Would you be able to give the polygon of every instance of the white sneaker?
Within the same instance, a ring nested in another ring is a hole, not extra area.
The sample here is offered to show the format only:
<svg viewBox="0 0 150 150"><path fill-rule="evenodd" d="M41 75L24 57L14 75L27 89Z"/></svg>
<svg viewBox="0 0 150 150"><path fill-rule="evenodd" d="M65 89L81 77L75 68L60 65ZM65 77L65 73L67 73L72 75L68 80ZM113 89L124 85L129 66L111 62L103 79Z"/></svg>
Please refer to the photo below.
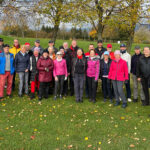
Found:
<svg viewBox="0 0 150 150"><path fill-rule="evenodd" d="M130 98L128 98L128 102L132 102L132 99Z"/></svg>

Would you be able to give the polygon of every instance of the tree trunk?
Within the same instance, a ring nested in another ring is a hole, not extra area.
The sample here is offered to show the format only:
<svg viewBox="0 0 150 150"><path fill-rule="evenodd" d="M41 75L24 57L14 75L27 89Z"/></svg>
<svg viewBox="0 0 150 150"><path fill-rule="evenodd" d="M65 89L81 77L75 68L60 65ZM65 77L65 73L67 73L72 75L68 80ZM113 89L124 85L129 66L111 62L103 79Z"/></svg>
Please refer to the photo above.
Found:
<svg viewBox="0 0 150 150"><path fill-rule="evenodd" d="M52 39L54 42L55 43L59 29L59 25L55 25L53 31L52 35Z"/></svg>
<svg viewBox="0 0 150 150"><path fill-rule="evenodd" d="M98 40L102 40L103 27L102 23L100 22L99 21L98 28L97 32Z"/></svg>

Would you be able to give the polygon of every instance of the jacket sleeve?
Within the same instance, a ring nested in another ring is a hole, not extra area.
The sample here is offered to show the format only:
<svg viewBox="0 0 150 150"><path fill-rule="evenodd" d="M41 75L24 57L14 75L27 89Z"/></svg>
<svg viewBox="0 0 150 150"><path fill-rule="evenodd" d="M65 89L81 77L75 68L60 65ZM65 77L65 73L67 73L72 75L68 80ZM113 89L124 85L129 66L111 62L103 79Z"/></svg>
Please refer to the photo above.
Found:
<svg viewBox="0 0 150 150"><path fill-rule="evenodd" d="M140 61L138 59L136 69L136 74L137 78L141 78L141 74L140 65Z"/></svg>
<svg viewBox="0 0 150 150"><path fill-rule="evenodd" d="M65 77L69 76L68 75L67 68L66 60L64 60L65 70Z"/></svg>
<svg viewBox="0 0 150 150"><path fill-rule="evenodd" d="M56 77L56 71L55 60L53 63L54 68L53 66L53 76Z"/></svg>
<svg viewBox="0 0 150 150"><path fill-rule="evenodd" d="M111 76L113 68L113 62L112 60L110 67L108 75L108 79L111 79Z"/></svg>
<svg viewBox="0 0 150 150"><path fill-rule="evenodd" d="M102 59L100 62L100 70L99 77L102 78Z"/></svg>
<svg viewBox="0 0 150 150"><path fill-rule="evenodd" d="M40 71L45 71L45 68L43 67L41 67L41 59L39 59L37 63L37 69Z"/></svg>
<svg viewBox="0 0 150 150"><path fill-rule="evenodd" d="M100 63L99 59L97 62L96 60L96 69L95 80L97 81L99 77L100 64Z"/></svg>
<svg viewBox="0 0 150 150"><path fill-rule="evenodd" d="M133 73L133 69L134 65L133 62L134 64L133 60L133 56L132 55L131 62L131 73Z"/></svg>
<svg viewBox="0 0 150 150"><path fill-rule="evenodd" d="M49 67L50 72L51 71L53 71L54 66L53 61L52 59Z"/></svg>
<svg viewBox="0 0 150 150"><path fill-rule="evenodd" d="M30 70L30 57L28 55L27 64L27 69Z"/></svg>
<svg viewBox="0 0 150 150"><path fill-rule="evenodd" d="M126 61L124 64L124 70L125 80L129 80L128 71L128 67Z"/></svg>

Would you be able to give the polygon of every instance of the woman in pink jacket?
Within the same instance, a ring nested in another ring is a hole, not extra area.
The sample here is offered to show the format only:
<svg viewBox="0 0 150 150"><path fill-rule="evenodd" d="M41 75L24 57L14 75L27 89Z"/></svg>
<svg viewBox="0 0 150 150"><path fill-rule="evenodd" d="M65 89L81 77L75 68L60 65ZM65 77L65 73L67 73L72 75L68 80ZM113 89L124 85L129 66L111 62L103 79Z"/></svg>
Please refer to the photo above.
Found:
<svg viewBox="0 0 150 150"><path fill-rule="evenodd" d="M125 62L122 58L121 60L121 55L119 50L116 50L114 54L115 54L115 59L111 64L109 73L108 78L112 80L112 82L114 90L116 101L115 107L116 106L120 105L120 101L119 98L120 96L123 103L122 106L124 108L128 107L127 106L127 100L124 93L123 88L123 82L127 82L128 80L128 69L126 61Z"/></svg>
<svg viewBox="0 0 150 150"><path fill-rule="evenodd" d="M58 99L57 98L58 92L58 87L60 87L60 95L59 93L60 99L62 99L62 95L63 91L64 80L67 80L68 73L67 72L67 67L66 60L64 59L62 59L62 54L61 52L57 52L56 56L56 60L54 60L54 64L53 75L55 79L55 83L54 96L54 100Z"/></svg>
<svg viewBox="0 0 150 150"><path fill-rule="evenodd" d="M97 55L94 54L96 54L95 51L96 50L91 50L89 51L90 55L89 58L87 60L87 78L88 82L89 94L89 100L90 102L94 102L95 104L96 100L96 93L98 80L99 76L100 66L100 60Z"/></svg>

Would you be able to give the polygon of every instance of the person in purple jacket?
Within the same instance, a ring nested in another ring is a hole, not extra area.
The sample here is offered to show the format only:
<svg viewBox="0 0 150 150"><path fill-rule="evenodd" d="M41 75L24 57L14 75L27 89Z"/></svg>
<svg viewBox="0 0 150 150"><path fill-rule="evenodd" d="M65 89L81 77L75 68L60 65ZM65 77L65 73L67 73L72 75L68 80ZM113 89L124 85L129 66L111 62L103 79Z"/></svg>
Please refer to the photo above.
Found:
<svg viewBox="0 0 150 150"><path fill-rule="evenodd" d="M58 99L57 98L58 92L58 87L60 87L60 91L59 93L60 99L62 99L63 89L64 81L67 80L68 73L67 71L67 67L66 60L62 58L62 53L59 51L58 53L57 51L56 60L54 60L54 64L53 75L55 79L55 83L54 96L54 100Z"/></svg>
<svg viewBox="0 0 150 150"><path fill-rule="evenodd" d="M97 84L99 76L100 66L100 61L98 57L96 55L95 50L91 50L89 51L90 55L89 58L87 60L87 76L89 91L89 101L95 103L96 101L96 94Z"/></svg>

